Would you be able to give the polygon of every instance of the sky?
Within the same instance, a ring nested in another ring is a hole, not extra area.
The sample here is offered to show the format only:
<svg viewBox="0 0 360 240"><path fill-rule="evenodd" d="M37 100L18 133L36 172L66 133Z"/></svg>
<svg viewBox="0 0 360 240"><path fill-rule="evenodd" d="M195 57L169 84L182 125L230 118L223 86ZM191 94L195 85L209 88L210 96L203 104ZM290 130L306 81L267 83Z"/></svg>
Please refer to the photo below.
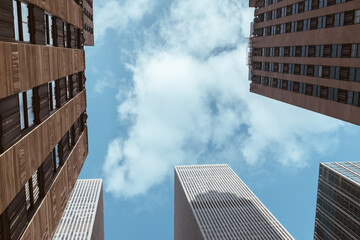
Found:
<svg viewBox="0 0 360 240"><path fill-rule="evenodd" d="M104 178L105 239L146 239L167 240L173 238L173 169L175 165L225 163L229 165L291 234L297 239L313 239L319 163L333 161L358 161L360 150L358 146L360 131L359 127L325 116L266 98L249 92L247 58L247 39L253 15L253 9L248 8L248 0L104 0L94 1L95 47L86 47L86 77L89 142L89 154L79 178Z"/></svg>

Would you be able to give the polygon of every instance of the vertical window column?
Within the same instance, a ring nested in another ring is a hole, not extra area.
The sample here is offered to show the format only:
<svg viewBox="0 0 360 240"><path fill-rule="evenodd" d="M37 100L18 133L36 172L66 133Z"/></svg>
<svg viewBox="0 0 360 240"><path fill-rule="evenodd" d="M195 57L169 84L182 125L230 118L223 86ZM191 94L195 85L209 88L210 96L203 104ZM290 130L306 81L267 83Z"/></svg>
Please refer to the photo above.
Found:
<svg viewBox="0 0 360 240"><path fill-rule="evenodd" d="M15 36L15 40L19 41L30 42L29 21L29 9L27 4L26 3L15 0L13 0L13 10L14 20Z"/></svg>
<svg viewBox="0 0 360 240"><path fill-rule="evenodd" d="M20 116L20 120L21 130L31 127L33 124L34 126L34 117L33 98L33 90L31 89L27 91L22 93L19 93L19 98Z"/></svg>

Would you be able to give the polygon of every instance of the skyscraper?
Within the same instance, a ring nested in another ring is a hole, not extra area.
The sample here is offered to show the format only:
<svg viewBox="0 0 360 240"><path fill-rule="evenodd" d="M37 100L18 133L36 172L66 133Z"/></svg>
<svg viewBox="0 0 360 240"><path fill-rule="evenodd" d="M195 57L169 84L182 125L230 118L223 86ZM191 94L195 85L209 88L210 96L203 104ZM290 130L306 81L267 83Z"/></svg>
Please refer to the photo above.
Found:
<svg viewBox="0 0 360 240"><path fill-rule="evenodd" d="M318 191L316 211L315 230L314 239L320 240L325 239L360 239L360 162L341 162L337 163L320 163Z"/></svg>
<svg viewBox="0 0 360 240"><path fill-rule="evenodd" d="M87 5L83 7L83 2L78 0L0 0L0 184L0 240L52 239L71 192L88 152L85 76L85 61L84 42L93 42L93 34L84 35L84 31L91 31L90 27L84 30L84 19L92 15L92 1L87 0Z"/></svg>
<svg viewBox="0 0 360 240"><path fill-rule="evenodd" d="M355 124L360 125L360 23L360 1L356 0L299 0L291 1L269 0L249 0L250 7L255 7L255 17L251 27L251 34L249 42L249 76L251 80L250 91L254 93L310 110Z"/></svg>
<svg viewBox="0 0 360 240"><path fill-rule="evenodd" d="M104 240L104 225L103 202L103 196L102 179L88 179L86 180L78 180L75 185L74 189L61 219L53 240L70 240L74 239L79 240Z"/></svg>
<svg viewBox="0 0 360 240"><path fill-rule="evenodd" d="M294 239L242 181L232 170L228 165L223 164L219 165L175 166L175 183L174 222L174 240L225 239Z"/></svg>

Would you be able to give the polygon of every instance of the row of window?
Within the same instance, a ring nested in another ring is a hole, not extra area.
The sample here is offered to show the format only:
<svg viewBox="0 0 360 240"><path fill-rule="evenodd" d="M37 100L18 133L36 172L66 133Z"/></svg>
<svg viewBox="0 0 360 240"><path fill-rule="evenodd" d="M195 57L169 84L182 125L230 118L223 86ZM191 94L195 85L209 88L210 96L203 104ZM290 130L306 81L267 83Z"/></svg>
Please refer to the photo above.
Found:
<svg viewBox="0 0 360 240"><path fill-rule="evenodd" d="M85 78L82 71L78 73L44 84L15 95L0 99L0 124L3 126L0 129L0 153L4 152L7 148L11 147L14 143L29 132L34 127L42 122L59 108L85 88Z"/></svg>
<svg viewBox="0 0 360 240"><path fill-rule="evenodd" d="M71 151L75 145L84 129L85 129L86 113L83 113L80 117L51 152L41 165L34 173L14 199L0 216L0 225L6 231L0 231L0 239L7 240L18 240L21 236L38 208L41 201L46 195L60 170L66 161Z"/></svg>
<svg viewBox="0 0 360 240"><path fill-rule="evenodd" d="M333 88L311 84L302 83L298 82L266 77L261 76L253 76L253 82L266 86L272 87L307 95L317 97L324 99L335 101L341 103L357 106L359 106L359 96L360 96L359 92L356 92L348 90Z"/></svg>
<svg viewBox="0 0 360 240"><path fill-rule="evenodd" d="M84 15L88 17L92 22L93 20L93 15L90 11L89 12L87 8L83 7L83 11Z"/></svg>
<svg viewBox="0 0 360 240"><path fill-rule="evenodd" d="M93 28L87 24L85 22L84 26L84 30L92 34L93 34Z"/></svg>
<svg viewBox="0 0 360 240"><path fill-rule="evenodd" d="M280 57L323 57L330 58L328 57L335 58L360 58L360 43L356 43L354 44L333 44L323 45L289 46L260 48L256 48L252 50L253 56Z"/></svg>
<svg viewBox="0 0 360 240"><path fill-rule="evenodd" d="M340 194L332 189L332 188L321 181L319 183L318 191L329 201L330 201L338 207L345 211L346 213L351 215L359 221L360 221L360 208L356 206L359 205L355 203L344 197Z"/></svg>
<svg viewBox="0 0 360 240"><path fill-rule="evenodd" d="M342 164L330 163L326 163L327 166L338 173L342 175L340 176L349 179L354 182L360 184L360 179L358 175L355 173L359 172L359 169L356 167L349 164L348 166L347 163Z"/></svg>
<svg viewBox="0 0 360 240"><path fill-rule="evenodd" d="M353 0L307 0L288 5L284 7L278 8L271 11L266 12L257 16L256 15L255 22L261 22L270 20L280 18L297 14L330 6L337 4L348 2Z"/></svg>
<svg viewBox="0 0 360 240"><path fill-rule="evenodd" d="M324 199L322 197L318 197L317 202L317 207L323 210L329 217L333 219L334 223L338 224L339 225L345 229L350 232L358 239L360 238L360 228L347 216L330 204Z"/></svg>
<svg viewBox="0 0 360 240"><path fill-rule="evenodd" d="M315 227L315 229L314 240L330 240L333 238L329 236L331 235L326 234L328 233L326 232L316 224Z"/></svg>
<svg viewBox="0 0 360 240"><path fill-rule="evenodd" d="M359 202L360 204L360 191L359 187L354 184L346 179L341 177L340 177L331 170L327 168L323 168L323 173L321 173L320 177L324 179L327 183L334 187L337 191L340 191L353 200Z"/></svg>
<svg viewBox="0 0 360 240"><path fill-rule="evenodd" d="M313 17L315 18L301 20L293 22L289 22L281 24L260 28L254 30L254 34L256 37L273 35L304 31L320 29L356 24L360 24L360 10L351 10L343 13L330 14L325 16Z"/></svg>
<svg viewBox="0 0 360 240"><path fill-rule="evenodd" d="M343 2L348 2L353 0L307 0L309 5L311 5L313 10L323 7L330 6ZM283 0L257 0L256 5L257 8L260 8L268 6L282 1ZM300 3L307 2L305 1L304 1Z"/></svg>
<svg viewBox="0 0 360 240"><path fill-rule="evenodd" d="M343 81L360 82L360 68L347 67L331 66L314 65L304 64L293 64L283 63L255 62L253 65L253 69L258 70L273 72L277 72L281 73L299 75L313 77L341 80Z"/></svg>
<svg viewBox="0 0 360 240"><path fill-rule="evenodd" d="M54 46L74 48L82 48L80 33L81 35L81 30L70 24L65 22L61 19L56 17L33 5L17 0L13 0L14 29L13 30L15 34L14 36L16 41L20 41L37 44L41 44L50 46Z"/></svg>
<svg viewBox="0 0 360 240"><path fill-rule="evenodd" d="M316 215L316 221L318 226L318 224L320 225L329 231L332 235L334 237L337 239L352 239L350 236L336 225L335 225L331 219L330 219L324 214L321 211L317 210ZM316 235L316 231L315 229L315 233ZM329 239L334 239L332 238L331 238Z"/></svg>

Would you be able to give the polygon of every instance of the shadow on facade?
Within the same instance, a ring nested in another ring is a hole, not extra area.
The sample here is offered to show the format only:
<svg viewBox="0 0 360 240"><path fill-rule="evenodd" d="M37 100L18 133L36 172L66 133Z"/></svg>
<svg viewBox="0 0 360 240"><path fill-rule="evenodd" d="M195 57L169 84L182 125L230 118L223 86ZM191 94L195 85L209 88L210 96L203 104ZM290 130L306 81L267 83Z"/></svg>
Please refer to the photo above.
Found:
<svg viewBox="0 0 360 240"><path fill-rule="evenodd" d="M226 192L220 192L212 190L204 194L200 194L196 195L195 199L190 202L199 219L202 219L201 226L204 232L215 234L221 238L224 234L231 238L234 235L242 235L246 240L248 236L255 239L285 239L278 231L275 230L274 222L272 224L266 216L264 209L261 209L254 203L255 199L251 200L240 197L232 193Z"/></svg>

